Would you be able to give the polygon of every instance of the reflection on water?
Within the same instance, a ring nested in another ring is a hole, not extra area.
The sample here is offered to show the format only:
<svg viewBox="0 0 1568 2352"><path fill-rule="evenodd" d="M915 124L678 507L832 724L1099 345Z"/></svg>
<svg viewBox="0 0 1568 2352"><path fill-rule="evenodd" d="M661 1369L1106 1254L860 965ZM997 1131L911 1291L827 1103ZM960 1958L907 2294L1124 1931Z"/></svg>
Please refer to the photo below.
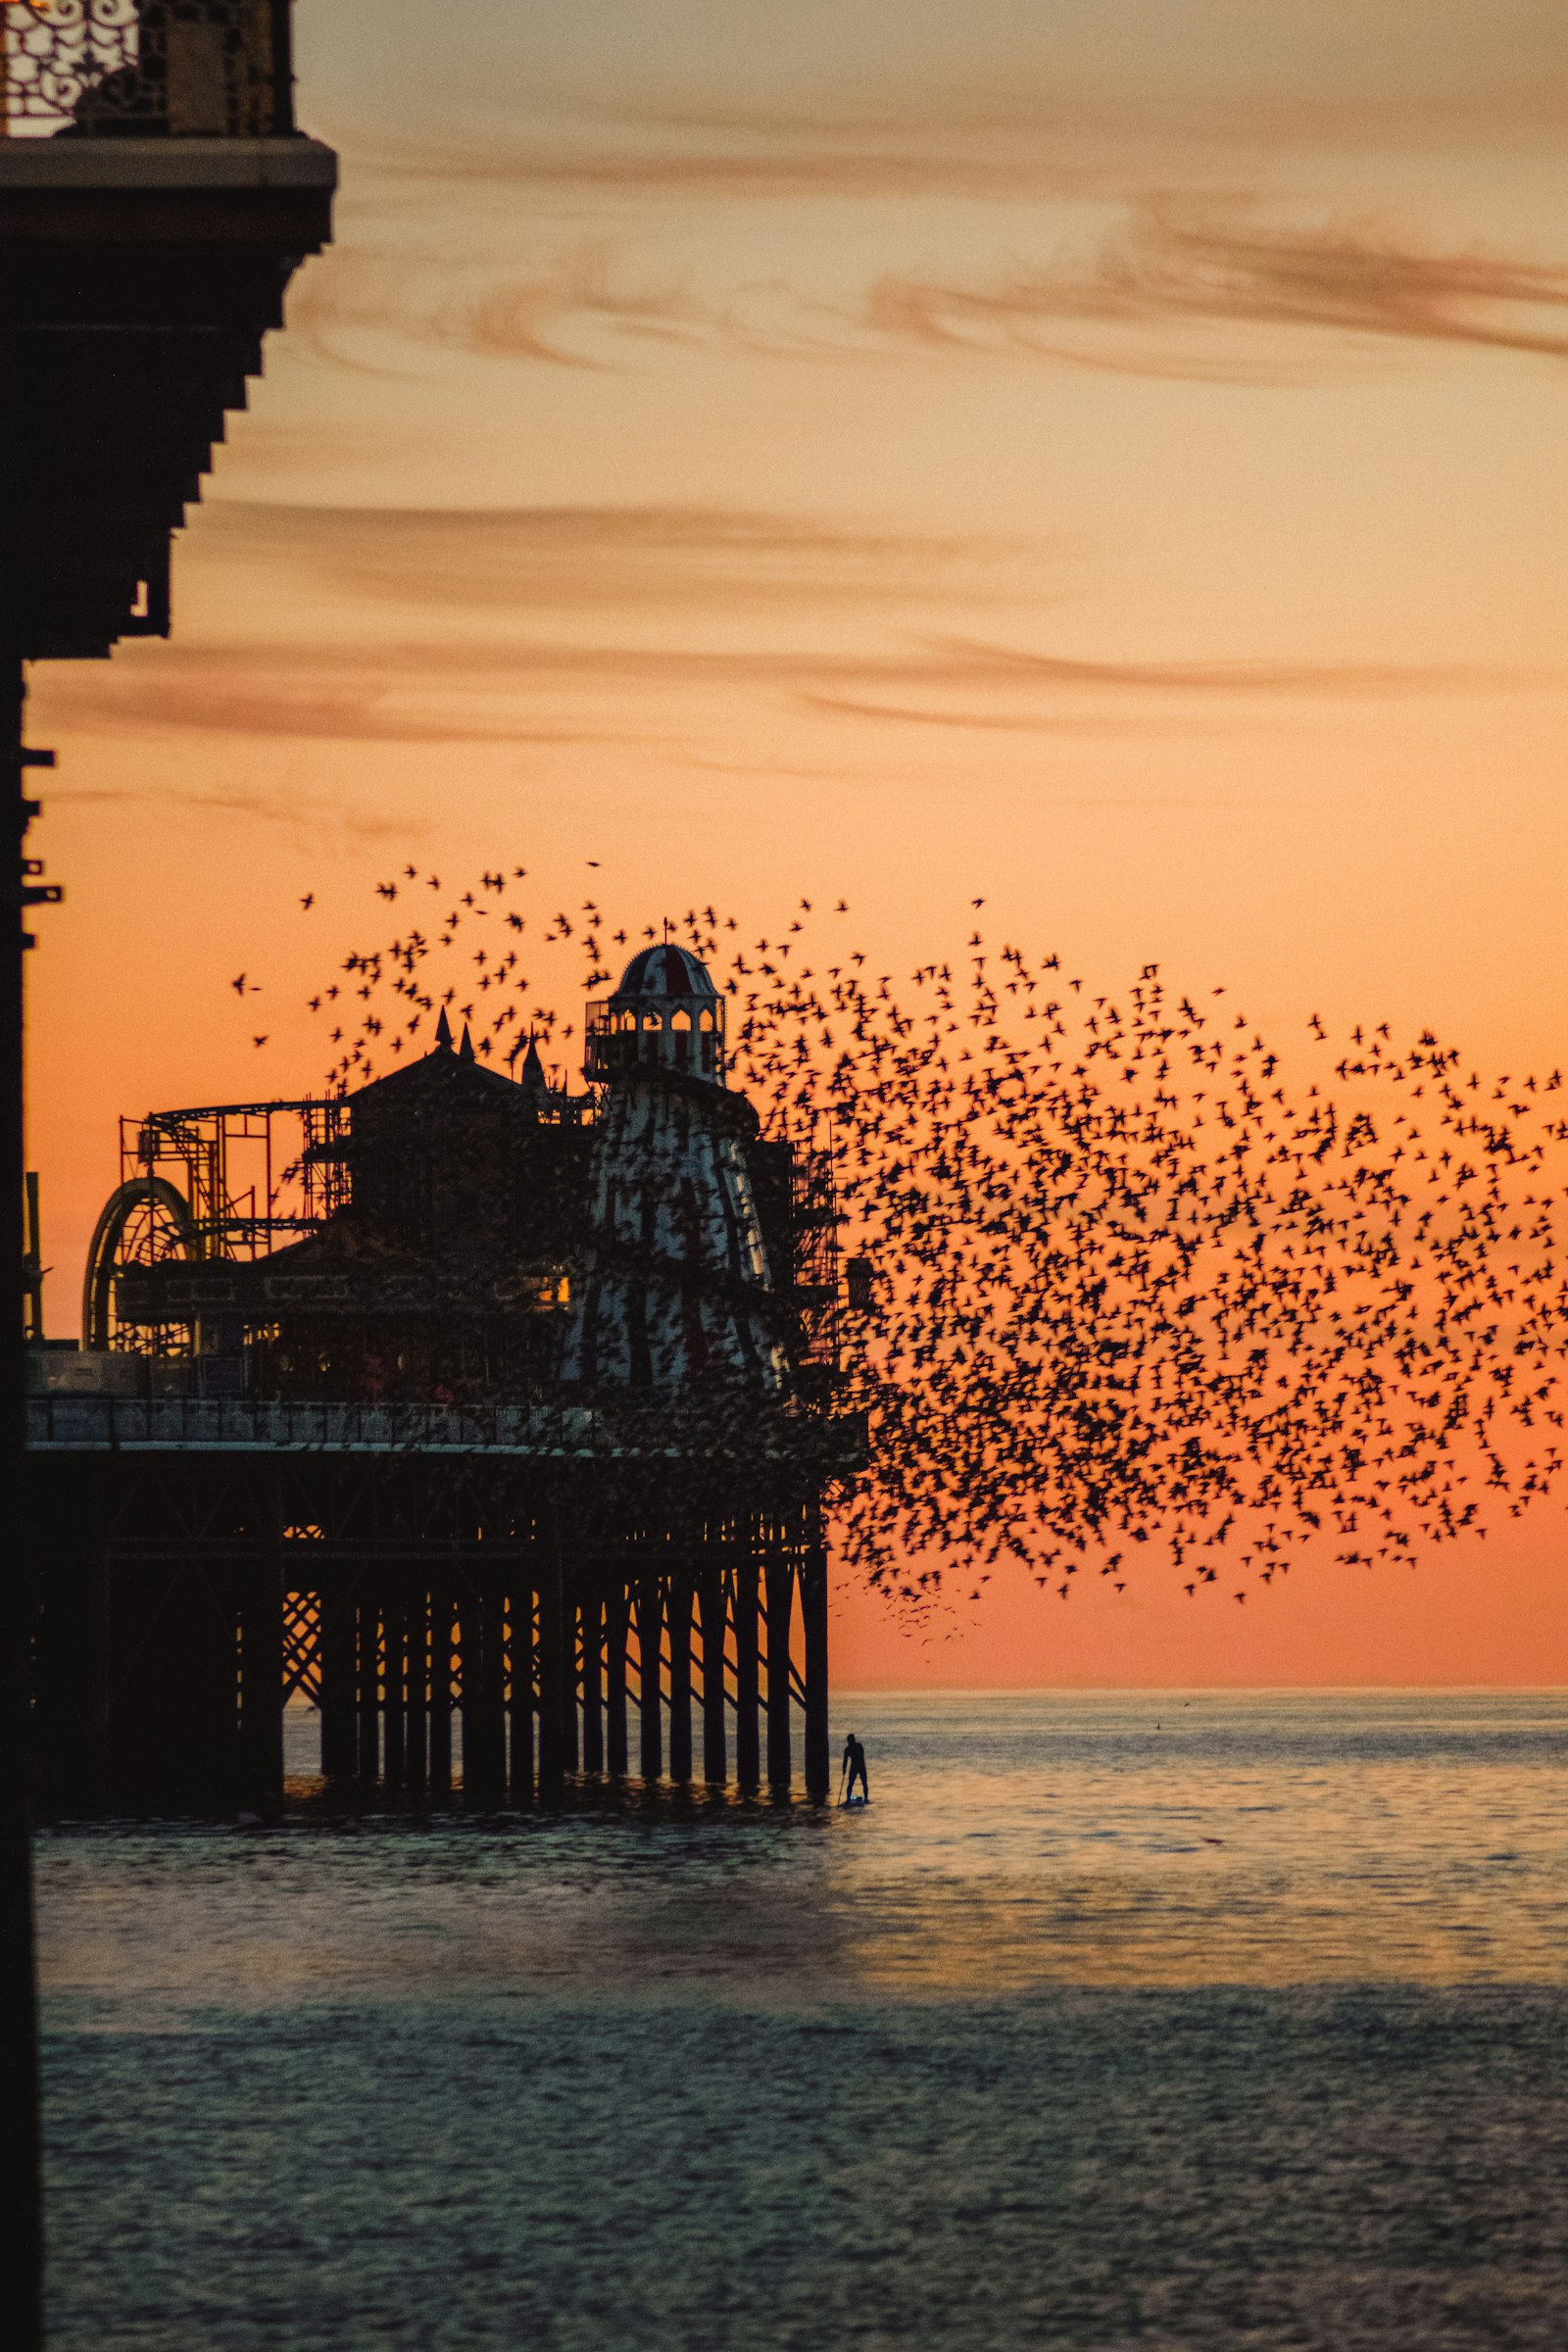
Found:
<svg viewBox="0 0 1568 2352"><path fill-rule="evenodd" d="M866 1993L996 1994L1046 1985L1285 1984L1364 1979L1560 1983L1568 1950L1560 1785L1568 1713L1556 1694L1091 1694L856 1698L852 1717L872 1756L874 1804L868 1809L588 1806L563 1817L296 1823L272 1832L190 1827L63 1831L45 1844L44 1963L48 1985L124 2016L211 1996L216 1969L227 2000L539 1989L554 1984L719 1988L743 1998Z"/></svg>
<svg viewBox="0 0 1568 2352"><path fill-rule="evenodd" d="M560 1818L293 1819L279 1828L66 1825L40 1841L39 1874L54 2244L52 2343L69 2352L355 2352L387 2346L564 2352L1008 2352L1141 2345L1190 2352L1452 2352L1481 2344L1558 2352L1568 2263L1568 2143L1558 2103L1565 2016L1562 1694L1094 1694L855 1698L837 1709L869 1748L870 1809L583 1802Z"/></svg>

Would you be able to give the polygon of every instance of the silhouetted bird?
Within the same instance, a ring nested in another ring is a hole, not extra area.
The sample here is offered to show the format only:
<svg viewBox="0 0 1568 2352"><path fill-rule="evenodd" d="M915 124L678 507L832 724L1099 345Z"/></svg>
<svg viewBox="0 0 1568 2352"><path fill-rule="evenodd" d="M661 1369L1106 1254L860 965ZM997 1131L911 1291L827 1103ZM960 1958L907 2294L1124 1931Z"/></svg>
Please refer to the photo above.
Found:
<svg viewBox="0 0 1568 2352"><path fill-rule="evenodd" d="M832 1405L871 1415L873 1467L837 1498L836 1543L871 1582L922 1613L941 1605L945 1559L962 1567L964 1594L1008 1558L1067 1598L1086 1555L1112 1577L1127 1540L1170 1558L1190 1598L1215 1582L1222 1551L1258 1590L1289 1574L1289 1553L1315 1544L1348 1565L1414 1559L1423 1546L1486 1530L1486 1506L1516 1513L1553 1490L1561 1465L1563 1350L1561 1073L1483 1080L1430 1031L1396 1049L1387 1023L1357 1023L1335 1066L1343 1098L1270 1048L1247 1020L1172 995L1150 962L1123 992L1088 996L1059 960L970 935L966 962L922 961L904 990L852 950L813 979L808 925L718 961L720 935L745 936L710 906L664 928L710 963L729 1007L729 1070L775 1135L817 1144L831 1162L842 1249L873 1272L840 1314ZM350 958L365 1014L335 1072L368 1072L388 1005L394 1053L440 999L459 910L434 943L416 934ZM606 979L600 908L588 901L581 929L558 912L543 935L562 953L574 937L589 987ZM744 1455L756 1437L751 1402L705 1399L717 1446ZM478 950L479 990L531 983ZM1303 1055L1329 1040L1313 1013ZM541 1035L558 1028L549 1005L534 1006Z"/></svg>

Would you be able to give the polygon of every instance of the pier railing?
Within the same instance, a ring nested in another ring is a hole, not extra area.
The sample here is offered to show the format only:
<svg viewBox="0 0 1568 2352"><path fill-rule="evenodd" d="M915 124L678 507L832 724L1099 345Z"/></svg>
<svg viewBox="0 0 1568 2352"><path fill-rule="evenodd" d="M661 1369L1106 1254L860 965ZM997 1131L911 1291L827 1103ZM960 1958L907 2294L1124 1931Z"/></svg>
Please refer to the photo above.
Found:
<svg viewBox="0 0 1568 2352"><path fill-rule="evenodd" d="M0 132L13 136L149 136L264 138L293 133L290 0L0 0Z"/></svg>
<svg viewBox="0 0 1568 2352"><path fill-rule="evenodd" d="M277 1400L186 1396L153 1397L45 1394L27 1397L27 1447L39 1451L373 1453L394 1455L507 1454L545 1460L700 1461L712 1451L727 1456L735 1450L728 1423L694 1411L683 1415L666 1405L607 1411L580 1405L532 1407ZM862 1466L868 1442L862 1416L839 1416L832 1422L787 1411L748 1417L746 1458L751 1465L808 1460L847 1473Z"/></svg>

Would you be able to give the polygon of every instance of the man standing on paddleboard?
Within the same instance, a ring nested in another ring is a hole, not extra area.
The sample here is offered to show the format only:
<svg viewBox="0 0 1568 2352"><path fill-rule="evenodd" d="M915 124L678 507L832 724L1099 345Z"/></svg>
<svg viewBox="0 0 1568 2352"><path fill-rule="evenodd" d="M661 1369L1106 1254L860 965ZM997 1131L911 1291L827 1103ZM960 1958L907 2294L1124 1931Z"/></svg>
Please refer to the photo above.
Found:
<svg viewBox="0 0 1568 2352"><path fill-rule="evenodd" d="M864 1748L852 1731L848 1736L843 1753L842 1769L848 1771L848 1784L843 1802L848 1803L854 1799L857 1782L858 1782L863 1799L868 1802L869 1796Z"/></svg>

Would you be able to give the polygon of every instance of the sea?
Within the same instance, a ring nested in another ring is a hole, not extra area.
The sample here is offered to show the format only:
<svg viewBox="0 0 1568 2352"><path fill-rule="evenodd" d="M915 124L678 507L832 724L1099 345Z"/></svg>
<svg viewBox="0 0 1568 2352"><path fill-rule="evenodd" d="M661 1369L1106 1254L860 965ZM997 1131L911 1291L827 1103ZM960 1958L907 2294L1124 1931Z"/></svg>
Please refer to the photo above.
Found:
<svg viewBox="0 0 1568 2352"><path fill-rule="evenodd" d="M60 2352L1438 2352L1568 2346L1568 1848L1564 1829L1568 1691L837 1693L834 1729L865 1742L872 1802L865 1808L579 1795L559 1815L336 1816L311 1804L312 1716L289 1717L297 1804L281 1823L59 1824L36 1849L45 2050L50 2344Z"/></svg>

